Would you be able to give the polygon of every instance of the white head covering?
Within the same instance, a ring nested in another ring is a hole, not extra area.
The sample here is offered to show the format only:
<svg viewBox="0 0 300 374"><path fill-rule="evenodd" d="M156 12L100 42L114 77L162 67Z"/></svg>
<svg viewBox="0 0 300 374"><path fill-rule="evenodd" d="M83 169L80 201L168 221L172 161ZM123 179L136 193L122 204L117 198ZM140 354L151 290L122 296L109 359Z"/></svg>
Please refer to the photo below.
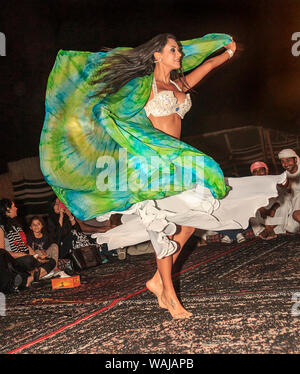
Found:
<svg viewBox="0 0 300 374"><path fill-rule="evenodd" d="M297 158L297 162L299 161L299 157L296 152L292 149L284 149L279 152L278 157L279 159L286 158L295 157Z"/></svg>
<svg viewBox="0 0 300 374"><path fill-rule="evenodd" d="M298 170L293 174L292 174L286 170L286 173L289 178L298 178L300 174L300 159L297 153L292 149L284 149L280 151L278 155L279 159L286 158L295 157L297 162Z"/></svg>

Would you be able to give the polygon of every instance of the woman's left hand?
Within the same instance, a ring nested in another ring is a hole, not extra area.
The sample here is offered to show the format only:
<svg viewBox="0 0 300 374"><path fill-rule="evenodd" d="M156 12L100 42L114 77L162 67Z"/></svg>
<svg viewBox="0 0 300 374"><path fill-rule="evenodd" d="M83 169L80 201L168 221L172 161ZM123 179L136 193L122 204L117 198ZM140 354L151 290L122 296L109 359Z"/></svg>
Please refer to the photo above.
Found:
<svg viewBox="0 0 300 374"><path fill-rule="evenodd" d="M236 50L236 44L232 39L232 42L231 42L226 45L225 46L226 49L231 49L234 53Z"/></svg>

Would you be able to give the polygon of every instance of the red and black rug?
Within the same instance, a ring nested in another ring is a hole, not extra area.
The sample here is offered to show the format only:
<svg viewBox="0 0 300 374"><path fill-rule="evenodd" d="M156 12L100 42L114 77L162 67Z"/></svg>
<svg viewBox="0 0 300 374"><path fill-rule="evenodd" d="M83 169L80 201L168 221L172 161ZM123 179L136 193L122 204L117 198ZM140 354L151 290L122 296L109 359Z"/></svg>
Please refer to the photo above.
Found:
<svg viewBox="0 0 300 374"><path fill-rule="evenodd" d="M271 353L300 353L300 296L300 274L299 259L300 251L299 236L282 236L269 241L255 239L239 244L229 244L212 243L197 249L193 238L189 241L174 273L176 290L185 308L194 314L190 319L173 320L167 311L159 308L156 299L145 287L145 283L155 272L154 254L127 257L125 261L113 261L81 273L81 286L73 289L52 290L50 280L40 286L6 298L6 315L0 318L0 353L34 353L57 354L65 353L132 354Z"/></svg>

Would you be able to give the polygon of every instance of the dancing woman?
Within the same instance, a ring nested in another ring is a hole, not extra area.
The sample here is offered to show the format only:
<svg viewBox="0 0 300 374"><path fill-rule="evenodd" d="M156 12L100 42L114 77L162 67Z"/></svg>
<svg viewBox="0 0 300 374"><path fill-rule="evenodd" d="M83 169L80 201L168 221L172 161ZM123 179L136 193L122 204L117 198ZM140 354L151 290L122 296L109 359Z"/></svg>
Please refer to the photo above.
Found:
<svg viewBox="0 0 300 374"><path fill-rule="evenodd" d="M104 87L98 94L99 96L116 92L131 79L154 72L151 94L144 108L147 116L155 129L179 139L181 134L181 121L191 107L191 99L188 91L195 86L212 70L230 59L236 50L236 45L234 40L225 45L225 52L207 60L201 65L185 76L182 72L182 49L175 36L168 34L160 34L145 44L132 50L116 54L106 59L99 71L100 78L96 82ZM157 270L153 278L147 282L147 288L157 296L160 306L169 310L173 318L184 318L192 315L180 303L175 292L171 276L173 265L184 245L195 229L188 226L181 226L171 239L178 244L178 249L174 254L157 259Z"/></svg>
<svg viewBox="0 0 300 374"><path fill-rule="evenodd" d="M110 250L136 244L151 239L157 259L157 272L147 283L148 289L156 295L160 306L167 309L174 318L186 318L192 315L180 304L174 289L171 275L173 265L186 242L196 228L217 231L228 229L245 229L258 208L267 205L269 197L277 196L276 184L283 182L284 176L229 178L226 186L222 170L213 159L191 146L179 140L182 119L191 106L190 96L187 92L213 69L232 57L236 48L235 42L227 34L212 34L179 43L173 35L163 34L136 48L120 48L98 53L70 51L60 51L48 80L46 99L46 115L40 143L41 168L45 178L59 198L78 220L95 219L105 221L114 213L122 214L122 224L106 232L95 235L99 244L107 243ZM207 60L207 56L225 46L225 52ZM186 159L196 160L189 164L184 163ZM158 159L159 165L151 162Z"/></svg>
<svg viewBox="0 0 300 374"><path fill-rule="evenodd" d="M134 175L130 162L130 157L142 155L149 158L158 155L165 164L178 165L185 156L200 155L204 159L201 182L217 198L223 198L227 191L222 172L217 164L209 157L178 140L181 134L181 121L186 113L191 107L191 99L188 91L195 86L212 70L232 58L237 46L230 36L223 34L209 34L203 37L180 43L172 34L160 34L144 44L135 48L119 48L95 55L87 52L60 51L55 65L49 79L47 93L46 118L41 140L41 166L46 179L60 198L79 219L87 219L114 211L124 211L136 202L159 199L177 193L167 188L161 176L157 176L161 189L155 191L147 185L134 190L119 188L110 188L106 190L99 187L97 175L92 175L98 165L100 157L108 155L115 158L121 147L130 153L126 172L128 176ZM156 295L160 306L169 310L173 318L185 318L192 315L180 303L175 292L172 279L172 267L184 245L194 231L193 227L177 224L177 231L168 237L173 244L172 250L156 253L157 270L154 276L147 283L147 288ZM226 51L203 62L207 56L224 46ZM182 185L177 176L173 176L174 185ZM184 76L183 72L195 69ZM155 173L148 170L152 178ZM88 121L87 113L91 113ZM78 66L84 67L78 71ZM59 155L63 156L60 162Z"/></svg>

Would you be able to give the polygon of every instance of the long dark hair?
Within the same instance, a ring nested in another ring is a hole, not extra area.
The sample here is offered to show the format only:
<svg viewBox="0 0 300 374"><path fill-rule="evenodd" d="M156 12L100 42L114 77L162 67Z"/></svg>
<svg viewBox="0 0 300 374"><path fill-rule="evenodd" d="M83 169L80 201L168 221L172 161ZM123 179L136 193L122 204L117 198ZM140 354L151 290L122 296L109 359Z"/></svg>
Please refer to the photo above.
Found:
<svg viewBox="0 0 300 374"><path fill-rule="evenodd" d="M68 219L64 213L63 218L63 224L61 228L59 228L59 220L60 214L55 212L54 210L54 206L56 202L57 197L55 195L54 197L50 199L49 210L48 220L47 231L48 234L56 236L58 234L58 230L60 232L62 237L66 236L73 228L72 224L71 224L69 219ZM76 223L76 228L78 227Z"/></svg>
<svg viewBox="0 0 300 374"><path fill-rule="evenodd" d="M12 206L13 201L10 199L4 198L0 200L0 224L3 225L5 231L9 231L11 228L12 224L15 220L7 216L7 212Z"/></svg>
<svg viewBox="0 0 300 374"><path fill-rule="evenodd" d="M161 52L167 43L169 38L175 40L181 49L181 45L173 34L165 33L156 36L149 41L135 48L117 51L106 49L108 53L104 59L92 80L92 84L98 84L99 88L97 92L94 96L102 97L103 95L115 93L124 85L134 78L152 74L155 68L154 57L154 52ZM184 78L182 68L171 71L170 77L173 80L179 79L185 87L189 88Z"/></svg>

